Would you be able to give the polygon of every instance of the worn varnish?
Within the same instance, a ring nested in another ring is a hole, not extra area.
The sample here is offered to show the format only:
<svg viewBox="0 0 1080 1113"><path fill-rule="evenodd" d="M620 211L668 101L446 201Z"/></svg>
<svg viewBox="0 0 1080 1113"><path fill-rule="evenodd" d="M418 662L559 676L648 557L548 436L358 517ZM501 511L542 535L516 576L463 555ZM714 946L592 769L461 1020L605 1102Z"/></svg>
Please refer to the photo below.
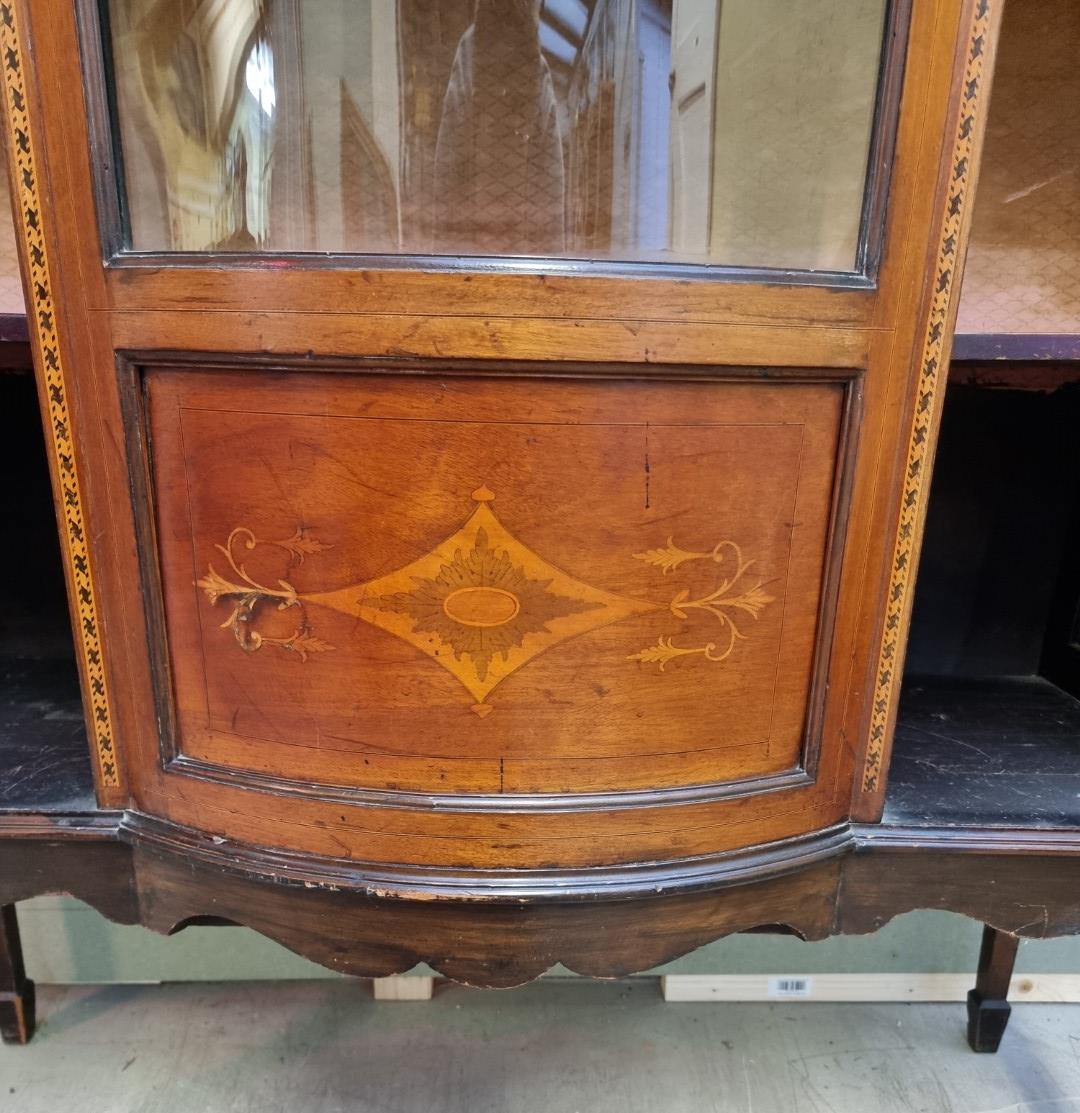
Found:
<svg viewBox="0 0 1080 1113"><path fill-rule="evenodd" d="M33 6L17 0L3 25L13 61L6 76L25 249L35 284L35 328L97 764L99 800L218 838L339 860L421 869L572 870L704 857L725 872L728 852L811 837L829 845L838 823L881 809L880 777L895 688L948 337L955 253L964 234L982 124L982 82L996 9L983 2L920 0L895 10L879 125L891 129L870 172L880 244L860 275L833 284L712 277L527 268L375 267L344 258L108 258L120 239L104 143L108 114L94 21L61 0ZM20 62L31 40L36 51L32 75Z"/></svg>
<svg viewBox="0 0 1080 1113"><path fill-rule="evenodd" d="M290 778L437 793L561 793L717 783L797 769L805 764L812 676L827 570L845 397L844 383L600 382L264 373L258 390L239 376L171 369L148 375L149 434L169 652L177 695L177 753Z"/></svg>
<svg viewBox="0 0 1080 1113"><path fill-rule="evenodd" d="M66 813L87 812L94 808L94 798L84 719L73 664L66 660L0 659L0 811Z"/></svg>
<svg viewBox="0 0 1080 1113"><path fill-rule="evenodd" d="M906 681L894 750L884 819L887 823L908 826L949 826L1075 829L1080 823L1080 803L1076 794L1077 740L1080 736L1080 701L1040 677L1006 677L964 678L915 676Z"/></svg>
<svg viewBox="0 0 1080 1113"><path fill-rule="evenodd" d="M90 3L1 1L7 101L35 345L101 811L47 816L42 809L0 820L0 905L50 890L83 896L115 918L170 931L192 922L243 922L334 968L361 975L392 974L421 961L476 985L518 985L559 960L584 973L617 974L657 963L727 932L777 924L811 938L872 928L913 907L952 907L1017 936L1075 930L1076 911L1052 900L1076 881L1074 832L1027 822L933 737L936 712L911 689L891 796L886 774L993 53L998 6L983 0L919 0L896 5L878 125L896 130L875 148L869 218L881 223L863 273L847 277L612 271L535 264L358 260L350 257L120 256L103 77ZM957 815L918 779L938 765L985 808ZM0 991L25 1014L29 990L14 972ZM1056 772L1050 731L1039 761ZM993 781L1016 802L1017 780ZM5 953L18 954L10 918Z"/></svg>

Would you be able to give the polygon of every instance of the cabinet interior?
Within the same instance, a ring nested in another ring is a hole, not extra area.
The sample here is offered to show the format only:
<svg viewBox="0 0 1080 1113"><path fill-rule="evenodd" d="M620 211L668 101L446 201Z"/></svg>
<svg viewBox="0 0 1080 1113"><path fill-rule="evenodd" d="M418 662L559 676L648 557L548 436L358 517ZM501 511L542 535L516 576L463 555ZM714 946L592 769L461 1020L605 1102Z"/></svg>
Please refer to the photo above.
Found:
<svg viewBox="0 0 1080 1113"><path fill-rule="evenodd" d="M1075 827L1080 821L1074 778L1080 770L1080 444L1080 336L1075 313L1080 289L1080 140L1065 116L1076 99L1078 74L1068 54L1080 31L1080 10L1069 0L1038 0L1005 8L984 153L916 590L901 706L889 776L885 820L899 824L934 826Z"/></svg>
<svg viewBox="0 0 1080 1113"><path fill-rule="evenodd" d="M915 599L904 686L890 770L885 820L907 825L1074 826L1080 823L1075 777L1080 768L1080 693L1076 618L1080 601L1077 530L1080 519L1080 445L1074 435L1080 415L1080 383L1039 390L954 383L947 392ZM1024 369L1017 367L1012 382L1022 384Z"/></svg>
<svg viewBox="0 0 1080 1113"><path fill-rule="evenodd" d="M0 549L0 580L5 586L0 616L0 812L80 812L94 809L93 784L42 429L33 375L28 368L0 372L0 412L4 435L0 436L0 467L12 496L7 501L7 539Z"/></svg>

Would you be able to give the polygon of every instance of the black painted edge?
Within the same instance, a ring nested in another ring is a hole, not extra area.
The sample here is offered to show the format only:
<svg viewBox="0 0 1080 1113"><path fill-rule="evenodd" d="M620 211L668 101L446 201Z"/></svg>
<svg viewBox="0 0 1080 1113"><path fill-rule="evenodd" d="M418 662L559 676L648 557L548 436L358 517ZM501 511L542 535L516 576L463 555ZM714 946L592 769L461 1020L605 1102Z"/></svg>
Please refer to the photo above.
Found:
<svg viewBox="0 0 1080 1113"><path fill-rule="evenodd" d="M294 851L259 847L204 833L132 812L124 814L119 836L137 847L166 853L247 878L287 886L358 894L372 898L402 900L453 900L465 903L577 903L662 897L712 890L781 876L842 854L854 846L850 825L844 822L810 834L755 847L689 859L563 870L533 869L503 870L421 868L321 857Z"/></svg>
<svg viewBox="0 0 1080 1113"><path fill-rule="evenodd" d="M90 812L54 813L10 813L0 814L0 842L11 839L28 839L50 841L109 841L118 839L123 813L114 811L94 811Z"/></svg>
<svg viewBox="0 0 1080 1113"><path fill-rule="evenodd" d="M574 359L542 360L491 355L476 357L449 357L390 354L317 355L299 348L291 352L239 351L130 347L115 349L118 359L140 372L159 370L234 373L255 370L261 374L338 373L396 377L409 376L429 378L441 376L489 379L583 380L592 382L615 381L669 382L782 383L841 385L858 384L866 380L867 369L856 360L830 366L803 364L706 363L678 358L647 362L635 356L627 359Z"/></svg>
<svg viewBox="0 0 1080 1113"><path fill-rule="evenodd" d="M953 339L952 361L1070 361L1080 359L1080 334L967 334L957 333Z"/></svg>
<svg viewBox="0 0 1080 1113"><path fill-rule="evenodd" d="M1080 828L1025 828L1005 826L997 827L957 825L919 826L881 823L852 825L852 831L856 850L908 850L915 851L940 850L964 853L1052 856L1080 855Z"/></svg>
<svg viewBox="0 0 1080 1113"><path fill-rule="evenodd" d="M1080 828L1029 828L964 825L944 826L882 823L841 823L807 835L717 855L614 867L593 867L568 871L524 870L425 871L420 867L385 868L401 876L426 875L455 879L509 881L563 877L579 882L598 874L626 877L678 876L690 882L696 876L728 879L733 882L756 879L754 866L782 864L785 871L812 863L833 850L852 849L862 853L880 850L943 850L961 853L990 853L1006 855L1080 856ZM67 813L0 813L0 840L41 838L46 840L119 839L129 842L147 841L197 851L204 842L218 857L227 856L234 862L251 857L264 863L279 854L302 875L303 865L329 863L332 869L358 876L368 871L368 864L234 843L137 812L99 810ZM383 866L373 866L371 876L383 871ZM674 892L672 885L664 885L663 892ZM281 873L276 867L270 871L275 877Z"/></svg>
<svg viewBox="0 0 1080 1113"><path fill-rule="evenodd" d="M0 315L0 343L6 343L29 344L29 333L26 314L5 313Z"/></svg>
<svg viewBox="0 0 1080 1113"><path fill-rule="evenodd" d="M500 275L528 279L618 278L686 283L697 282L785 289L811 287L873 296L877 289L876 277L855 270L847 271L759 267L712 263L619 260L578 257L402 253L392 255L373 253L253 251L249 252L140 251L122 248L104 258L105 270L151 273L164 270L295 271L301 272L332 271L348 275L406 271L419 274Z"/></svg>

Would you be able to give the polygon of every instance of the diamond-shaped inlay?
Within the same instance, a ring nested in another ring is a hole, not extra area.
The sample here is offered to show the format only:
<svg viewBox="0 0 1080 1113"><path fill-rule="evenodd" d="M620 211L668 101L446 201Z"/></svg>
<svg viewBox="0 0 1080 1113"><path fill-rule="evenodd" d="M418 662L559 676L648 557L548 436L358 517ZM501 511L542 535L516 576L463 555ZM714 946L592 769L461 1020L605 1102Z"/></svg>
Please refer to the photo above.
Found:
<svg viewBox="0 0 1080 1113"><path fill-rule="evenodd" d="M489 506L495 495L484 486L471 495L478 505L459 530L412 563L376 579L324 593L300 593L284 579L274 588L253 580L243 564L243 552L267 545L287 552L294 564L327 548L302 527L286 540L267 543L242 526L232 531L225 545L215 546L228 562L232 579L218 574L212 566L198 584L214 606L224 599L233 608L224 623L244 651L253 652L273 644L304 659L335 648L314 634L306 616L309 605L328 607L368 623L402 639L454 675L475 701L472 710L482 719L493 710L485 700L503 680L542 653L567 640L628 618L665 610L682 622L706 615L722 638L678 645L670 635L625 659L664 670L671 663L694 657L718 663L728 659L744 636L737 623L745 615L755 619L775 599L764 591L763 581L746 586L754 561L745 559L737 544L726 540L703 552L682 549L670 537L665 545L631 555L669 574L689 562L707 561L718 566L719 586L696 599L684 587L667 603L625 597L591 586L547 562L506 529ZM256 630L257 610L267 604L298 611L296 630L290 637L271 637Z"/></svg>
<svg viewBox="0 0 1080 1113"><path fill-rule="evenodd" d="M480 705L500 682L541 653L566 640L629 617L656 611L661 605L617 595L583 583L539 557L504 527L488 505L494 497L485 487L472 494L479 504L465 525L429 553L401 569L367 583L327 594L306 596L306 600L352 614L407 641L450 671Z"/></svg>

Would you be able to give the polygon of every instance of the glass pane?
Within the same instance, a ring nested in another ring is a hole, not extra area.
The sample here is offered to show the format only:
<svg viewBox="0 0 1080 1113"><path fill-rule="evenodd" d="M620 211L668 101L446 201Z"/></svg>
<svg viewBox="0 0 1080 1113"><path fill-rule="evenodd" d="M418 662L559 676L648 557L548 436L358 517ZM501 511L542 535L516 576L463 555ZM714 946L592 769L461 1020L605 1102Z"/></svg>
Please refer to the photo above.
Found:
<svg viewBox="0 0 1080 1113"><path fill-rule="evenodd" d="M132 247L138 250L294 251L542 256L852 271L856 265L887 0L107 0Z"/></svg>

